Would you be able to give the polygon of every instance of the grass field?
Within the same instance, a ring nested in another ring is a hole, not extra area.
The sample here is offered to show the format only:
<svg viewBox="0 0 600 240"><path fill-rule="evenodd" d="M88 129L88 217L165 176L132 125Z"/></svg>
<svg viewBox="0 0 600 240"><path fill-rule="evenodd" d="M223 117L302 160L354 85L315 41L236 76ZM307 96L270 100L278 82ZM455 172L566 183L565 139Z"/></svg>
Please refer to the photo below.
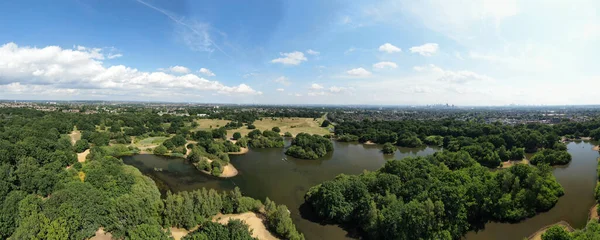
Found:
<svg viewBox="0 0 600 240"><path fill-rule="evenodd" d="M320 127L324 119L320 118L313 120L313 118L274 118L266 117L261 120L258 120L253 123L256 127L258 129L262 131L266 130L270 130L274 127L279 127L281 130L281 134L289 132L294 136L299 133L303 132L313 134L323 135L329 133L329 129ZM195 130L211 130L210 126L214 128L225 126L230 120L206 119L198 119L197 122L200 126ZM240 132L243 136L252 131L245 126L237 129L229 130L227 135L230 139L234 132Z"/></svg>

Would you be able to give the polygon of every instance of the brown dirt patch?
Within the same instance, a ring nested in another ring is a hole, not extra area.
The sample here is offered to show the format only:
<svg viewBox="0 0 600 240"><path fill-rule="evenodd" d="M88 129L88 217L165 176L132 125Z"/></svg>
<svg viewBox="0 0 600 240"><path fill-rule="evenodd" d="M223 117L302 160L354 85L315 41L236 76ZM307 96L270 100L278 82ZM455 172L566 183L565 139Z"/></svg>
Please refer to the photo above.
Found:
<svg viewBox="0 0 600 240"><path fill-rule="evenodd" d="M86 160L86 158L90 152L90 150L88 149L84 151L85 152L79 153L77 154L78 162L85 162Z"/></svg>
<svg viewBox="0 0 600 240"><path fill-rule="evenodd" d="M369 145L375 145L377 144L371 141L367 141L362 144Z"/></svg>
<svg viewBox="0 0 600 240"><path fill-rule="evenodd" d="M262 218L257 214L253 212L245 212L247 213L235 214L226 214L228 215L219 214L213 217L213 221L223 224L227 224L230 219L237 219L242 221L246 223L252 231L252 236L261 240L277 240L277 238L267 230L266 226L264 223Z"/></svg>
<svg viewBox="0 0 600 240"><path fill-rule="evenodd" d="M88 240L111 240L112 238L112 234L108 232L105 232L103 228L99 228L96 232L94 237L93 237Z"/></svg>
<svg viewBox="0 0 600 240"><path fill-rule="evenodd" d="M593 147L593 150L596 151L600 151L600 145Z"/></svg>
<svg viewBox="0 0 600 240"><path fill-rule="evenodd" d="M588 221L594 219L594 220L598 220L598 211L597 213L598 204L594 205L590 210L588 220Z"/></svg>
<svg viewBox="0 0 600 240"><path fill-rule="evenodd" d="M508 168L513 166L517 164L529 164L529 160L528 159L525 159L521 160L511 160L504 162L502 162L502 166L499 168Z"/></svg>
<svg viewBox="0 0 600 240"><path fill-rule="evenodd" d="M71 140L72 145L74 145L76 142L77 141L81 139L81 132L75 129L75 130L72 131L69 135L69 136Z"/></svg>

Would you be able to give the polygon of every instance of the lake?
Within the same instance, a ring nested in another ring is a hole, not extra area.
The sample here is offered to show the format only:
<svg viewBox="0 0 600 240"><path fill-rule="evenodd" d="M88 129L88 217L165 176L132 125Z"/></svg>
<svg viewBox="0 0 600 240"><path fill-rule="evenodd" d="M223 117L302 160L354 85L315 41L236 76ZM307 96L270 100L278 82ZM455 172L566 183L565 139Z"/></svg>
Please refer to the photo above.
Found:
<svg viewBox="0 0 600 240"><path fill-rule="evenodd" d="M380 150L380 146L338 142L334 142L334 152L318 160L296 159L285 155L283 149L262 149L252 150L244 155L230 155L231 163L239 170L239 175L232 178L219 178L203 174L180 158L170 158L151 155L139 155L123 158L125 163L137 167L140 171L154 179L162 191L170 190L174 192L197 189L203 187L221 190L231 190L237 185L245 195L263 200L267 197L279 204L284 204L290 209L293 220L299 230L309 239L353 239L350 233L335 225L322 225L312 220L313 216L309 208L303 207L304 195L310 187L333 178L339 174L359 174L366 170L377 170L389 159L398 159L410 156L423 156L432 154L438 150L428 147L416 149L406 148L399 148L394 155L383 155ZM589 208L594 204L593 194L596 181L596 159L599 153L592 150L593 145L586 142L568 143L568 149L574 160L567 166L554 169L554 174L565 190L565 194L551 210L516 224L500 223L487 223L485 229L476 233L472 232L466 235L468 240L491 239L510 239L521 240L544 226L563 220L569 222L573 227L580 228L585 225ZM154 171L154 167L163 169L163 171ZM286 139L286 147L291 142Z"/></svg>

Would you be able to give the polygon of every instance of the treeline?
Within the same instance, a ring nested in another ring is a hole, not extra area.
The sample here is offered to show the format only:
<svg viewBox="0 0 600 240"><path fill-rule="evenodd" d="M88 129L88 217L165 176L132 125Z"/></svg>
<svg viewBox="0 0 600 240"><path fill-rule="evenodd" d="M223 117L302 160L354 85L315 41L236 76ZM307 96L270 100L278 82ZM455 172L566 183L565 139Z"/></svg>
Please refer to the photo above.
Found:
<svg viewBox="0 0 600 240"><path fill-rule="evenodd" d="M285 154L293 157L305 159L316 159L324 156L328 153L333 151L333 145L330 140L319 135L312 135L305 133L299 133L292 141L291 146L286 150Z"/></svg>
<svg viewBox="0 0 600 240"><path fill-rule="evenodd" d="M237 141L239 142L246 143L251 148L280 148L284 147L284 143L283 139L280 134L274 131L270 130L260 131L259 129L255 129L248 133L247 138L242 138Z"/></svg>
<svg viewBox="0 0 600 240"><path fill-rule="evenodd" d="M488 221L500 221L515 222L552 208L563 194L563 190L554 177L548 164L536 167L520 164L506 170L493 172L481 166L465 151L454 152L444 151L425 157L406 158L387 162L384 167L374 172L366 172L360 175L340 175L333 180L314 186L307 192L305 199L319 217L327 222L349 225L360 229L368 239L459 239L468 231L476 229Z"/></svg>
<svg viewBox="0 0 600 240"><path fill-rule="evenodd" d="M519 125L513 126L496 123L492 124L479 123L450 120L438 120L416 121L411 120L401 121L366 121L359 122L344 122L336 125L335 131L338 141L354 141L365 142L369 141L380 144L391 143L401 147L417 147L427 145L442 146L445 150L454 151L465 150L482 165L493 168L500 166L503 161L523 159L525 151L532 153L542 149L551 149L558 153L550 156L568 156L565 145L559 142L561 136L577 129L566 123L553 126L538 124ZM552 165L569 163L567 161L544 160ZM593 127L596 125L590 124L584 126Z"/></svg>

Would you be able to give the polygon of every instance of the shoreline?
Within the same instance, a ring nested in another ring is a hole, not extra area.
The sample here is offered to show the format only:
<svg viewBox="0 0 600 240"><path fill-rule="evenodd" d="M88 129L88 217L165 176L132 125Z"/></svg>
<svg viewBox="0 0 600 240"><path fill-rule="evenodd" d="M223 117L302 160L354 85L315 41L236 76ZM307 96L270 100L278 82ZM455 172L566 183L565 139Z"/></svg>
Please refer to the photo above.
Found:
<svg viewBox="0 0 600 240"><path fill-rule="evenodd" d="M245 147L247 148L240 147L240 151L238 152L228 152L228 154L233 155L241 155L245 154L249 152L249 148Z"/></svg>
<svg viewBox="0 0 600 240"><path fill-rule="evenodd" d="M223 171L219 176L215 176L213 175L209 172L204 170L198 169L199 171L212 176L217 177L224 178L228 178L233 177L238 175L239 171L230 163L229 163L225 166L223 166ZM207 160L209 164L212 163L213 160L207 158L203 158ZM197 164L192 164L195 166L197 166Z"/></svg>
<svg viewBox="0 0 600 240"><path fill-rule="evenodd" d="M375 145L377 144L371 141L367 141L362 144L369 145Z"/></svg>
<svg viewBox="0 0 600 240"><path fill-rule="evenodd" d="M552 224L551 224L541 228L532 234L528 237L526 238L529 240L541 240L541 238L542 234L546 232L550 227L557 225L561 226L568 232L572 232L575 230L570 224L563 220L560 221L556 223Z"/></svg>
<svg viewBox="0 0 600 240"><path fill-rule="evenodd" d="M600 151L600 145L596 145L598 146L595 146L591 149L595 151Z"/></svg>

